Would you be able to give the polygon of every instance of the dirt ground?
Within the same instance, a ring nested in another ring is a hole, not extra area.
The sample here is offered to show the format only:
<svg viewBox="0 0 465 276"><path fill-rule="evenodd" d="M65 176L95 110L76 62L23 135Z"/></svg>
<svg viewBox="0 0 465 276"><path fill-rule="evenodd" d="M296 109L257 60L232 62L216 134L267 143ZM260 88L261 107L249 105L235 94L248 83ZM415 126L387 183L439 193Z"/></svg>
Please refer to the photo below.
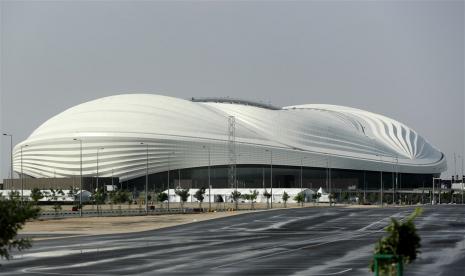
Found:
<svg viewBox="0 0 465 276"><path fill-rule="evenodd" d="M195 222L213 219L241 214L250 211L239 211L237 212L216 212L206 213L184 214L168 214L160 215L138 216L110 217L94 217L70 218L38 220L27 222L25 226L20 232L20 234L57 234L80 235L92 235L136 232L156 229L178 225Z"/></svg>

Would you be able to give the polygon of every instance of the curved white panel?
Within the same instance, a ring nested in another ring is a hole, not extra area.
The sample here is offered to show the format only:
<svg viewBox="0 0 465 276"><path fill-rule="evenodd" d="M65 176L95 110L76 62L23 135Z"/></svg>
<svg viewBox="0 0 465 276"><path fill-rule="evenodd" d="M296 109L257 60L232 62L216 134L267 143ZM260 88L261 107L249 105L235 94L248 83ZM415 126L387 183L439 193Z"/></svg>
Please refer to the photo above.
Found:
<svg viewBox="0 0 465 276"><path fill-rule="evenodd" d="M347 107L327 105L302 105L273 109L240 103L198 102L157 95L143 94L129 94L102 98L73 107L48 120L33 132L28 139L17 145L14 150L14 167L16 172L21 172L21 155L24 173L34 177L43 177L80 175L80 142L72 139L82 140L83 175L94 175L97 171L97 148L105 148L99 151L99 172L101 176L118 176L124 180L145 175L147 156L147 143L150 173L155 173L172 169L208 166L208 151L210 151L212 165L227 165L228 116L236 116L237 164L270 164L271 154L275 165L326 167L349 169L396 171L408 173L439 173L447 169L444 155L413 130L403 124L384 116L365 111Z"/></svg>

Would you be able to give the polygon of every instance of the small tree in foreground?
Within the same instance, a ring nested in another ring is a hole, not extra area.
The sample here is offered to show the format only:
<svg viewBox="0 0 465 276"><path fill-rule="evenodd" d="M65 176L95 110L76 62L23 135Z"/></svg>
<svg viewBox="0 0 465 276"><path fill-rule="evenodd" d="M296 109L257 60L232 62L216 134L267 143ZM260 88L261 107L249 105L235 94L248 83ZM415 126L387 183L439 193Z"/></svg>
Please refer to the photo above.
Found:
<svg viewBox="0 0 465 276"><path fill-rule="evenodd" d="M235 210L238 210L238 201L241 197L241 193L236 190L234 190L231 194L231 196L235 204Z"/></svg>
<svg viewBox="0 0 465 276"><path fill-rule="evenodd" d="M251 202L251 209L255 209L254 204L258 196L259 192L256 190L252 190L254 191L250 191L249 198L249 199Z"/></svg>
<svg viewBox="0 0 465 276"><path fill-rule="evenodd" d="M205 196L206 188L204 187L200 187L202 188L198 189L194 195L194 199L195 197L199 202L199 208L202 208L202 203L204 199L204 194Z"/></svg>
<svg viewBox="0 0 465 276"><path fill-rule="evenodd" d="M269 193L266 189L265 192L264 191L263 196L265 196L267 201L267 208L269 208L269 200L271 197L272 196L271 193Z"/></svg>
<svg viewBox="0 0 465 276"><path fill-rule="evenodd" d="M168 200L168 196L167 193L163 192L161 192L157 194L157 200L160 204L160 208L162 209L163 207L163 203Z"/></svg>
<svg viewBox="0 0 465 276"><path fill-rule="evenodd" d="M240 196L242 199L250 201L251 205L251 209L255 209L254 206L255 201L258 195L259 194L257 190L251 190L249 194L243 194Z"/></svg>
<svg viewBox="0 0 465 276"><path fill-rule="evenodd" d="M282 199L284 203L284 207L287 208L287 202L290 197L287 193L287 192L284 191L283 196L282 194Z"/></svg>
<svg viewBox="0 0 465 276"><path fill-rule="evenodd" d="M395 275L395 266L400 261L402 265L412 263L416 258L418 253L420 253L419 248L421 247L420 240L421 240L416 230L414 219L423 213L421 208L416 208L414 212L404 221L400 222L393 218L391 218L391 222L386 230L389 235L379 240L375 248L375 257L385 255L391 255L393 258L378 260L378 269L381 275ZM374 272L375 268L373 261L371 265L371 270Z"/></svg>
<svg viewBox="0 0 465 276"><path fill-rule="evenodd" d="M35 188L34 187L31 191L31 192L30 196L35 205L37 205L39 200L43 198L44 198L44 196L40 190L41 189Z"/></svg>
<svg viewBox="0 0 465 276"><path fill-rule="evenodd" d="M9 200L0 200L0 241L0 257L3 258L10 259L10 250L14 248L20 251L27 248L31 247L31 241L27 238L16 239L17 232L19 231L28 220L37 218L39 214L39 208L28 202L21 203L19 200L13 198Z"/></svg>
<svg viewBox="0 0 465 276"><path fill-rule="evenodd" d="M174 193L180 197L181 204L181 208L184 212L184 204L187 200L190 195L189 193L189 189L176 189Z"/></svg>
<svg viewBox="0 0 465 276"><path fill-rule="evenodd" d="M303 204L305 200L305 196L304 196L303 192L301 192L297 194L294 198L294 199L297 203L301 204L302 208L303 206Z"/></svg>

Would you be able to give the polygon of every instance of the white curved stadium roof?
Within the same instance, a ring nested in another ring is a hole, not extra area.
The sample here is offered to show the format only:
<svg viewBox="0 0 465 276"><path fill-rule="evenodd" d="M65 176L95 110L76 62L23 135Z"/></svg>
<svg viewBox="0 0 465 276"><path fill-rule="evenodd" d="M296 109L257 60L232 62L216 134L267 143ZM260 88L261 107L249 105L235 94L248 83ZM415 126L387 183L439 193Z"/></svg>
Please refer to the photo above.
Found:
<svg viewBox="0 0 465 276"><path fill-rule="evenodd" d="M99 153L99 176L118 176L124 180L145 175L148 144L149 171L153 173L174 169L207 166L209 150L212 165L229 165L228 144L228 117L235 116L236 164L269 164L278 165L339 168L343 169L396 171L407 173L440 173L446 169L446 161L442 153L412 129L399 122L381 115L357 109L341 106L309 104L279 108L238 100L187 100L151 94L127 94L101 98L75 106L49 119L39 127L24 141L14 148L14 170L21 172L21 147L23 151L23 173L32 177L75 176L80 174L80 142L72 139L82 140L82 159L83 175L95 175L97 168L97 149Z"/></svg>

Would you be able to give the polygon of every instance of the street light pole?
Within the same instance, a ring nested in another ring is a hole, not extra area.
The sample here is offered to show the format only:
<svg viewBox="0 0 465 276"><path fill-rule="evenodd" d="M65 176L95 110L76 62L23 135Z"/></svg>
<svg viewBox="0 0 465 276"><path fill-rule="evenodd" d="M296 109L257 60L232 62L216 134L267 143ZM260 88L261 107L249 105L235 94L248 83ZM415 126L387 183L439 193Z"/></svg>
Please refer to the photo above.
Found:
<svg viewBox="0 0 465 276"><path fill-rule="evenodd" d="M171 156L174 155L174 152L171 152L168 158L168 165L167 182L168 180L167 187L168 205L168 212L170 212L170 172L171 160Z"/></svg>
<svg viewBox="0 0 465 276"><path fill-rule="evenodd" d="M148 170L149 166L148 165L149 159L148 148L149 150L149 145L146 143L141 142L140 144L142 145L146 145L146 173L145 190L145 210L146 216L148 213Z"/></svg>
<svg viewBox="0 0 465 276"><path fill-rule="evenodd" d="M211 158L210 147L204 145L203 148L207 148L208 150L208 178L209 196L209 211L211 211L211 180L210 176Z"/></svg>
<svg viewBox="0 0 465 276"><path fill-rule="evenodd" d="M300 174L300 187L302 193L303 185L303 161L304 157L301 157L301 161Z"/></svg>
<svg viewBox="0 0 465 276"><path fill-rule="evenodd" d="M102 147L100 148L98 148L97 151L97 176L96 174L97 178L96 180L97 188L97 193L99 190L99 151L105 149Z"/></svg>
<svg viewBox="0 0 465 276"><path fill-rule="evenodd" d="M272 210L273 206L273 156L272 151L271 149L267 150L269 149L265 150L270 152L270 182L271 190L270 188L271 194L271 202L270 207Z"/></svg>
<svg viewBox="0 0 465 276"><path fill-rule="evenodd" d="M23 187L24 189L23 182L24 177L23 174L23 147L27 147L29 145L25 144L27 145L21 145L20 149L21 161L21 204L23 204Z"/></svg>
<svg viewBox="0 0 465 276"><path fill-rule="evenodd" d="M13 184L13 153L12 148L13 150L13 143L12 139L13 135L12 134L4 133L2 134L5 136L9 136L10 138L10 174L11 184Z"/></svg>
<svg viewBox="0 0 465 276"><path fill-rule="evenodd" d="M82 140L80 139L75 138L72 140L77 141L81 142L80 143L80 199L79 204L80 202L79 211L80 217L82 217L82 190L83 186L82 184L83 180L82 173Z"/></svg>

